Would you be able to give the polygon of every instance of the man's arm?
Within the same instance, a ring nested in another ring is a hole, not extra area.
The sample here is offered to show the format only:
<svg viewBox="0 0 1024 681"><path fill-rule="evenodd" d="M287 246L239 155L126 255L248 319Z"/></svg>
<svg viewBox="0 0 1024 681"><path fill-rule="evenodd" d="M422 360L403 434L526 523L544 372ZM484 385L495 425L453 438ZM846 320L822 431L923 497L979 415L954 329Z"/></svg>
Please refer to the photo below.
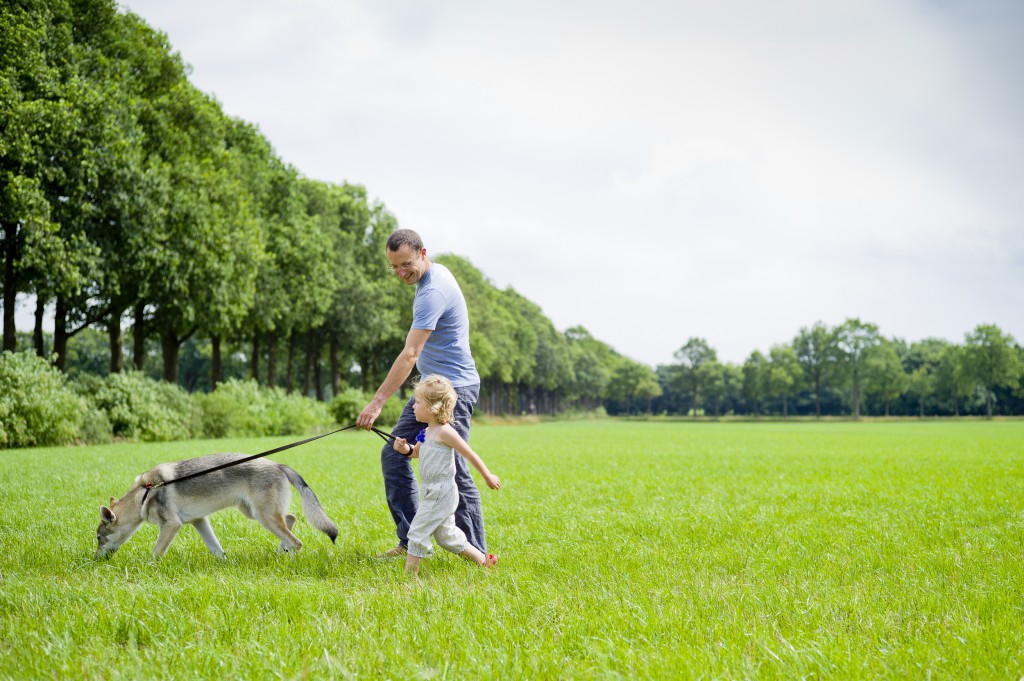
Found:
<svg viewBox="0 0 1024 681"><path fill-rule="evenodd" d="M374 397L361 413L356 422L359 427L368 430L379 416L385 403L401 386L411 373L421 353L424 346L432 331L428 329L411 329L407 336L405 347L393 363L386 378L377 390Z"/></svg>

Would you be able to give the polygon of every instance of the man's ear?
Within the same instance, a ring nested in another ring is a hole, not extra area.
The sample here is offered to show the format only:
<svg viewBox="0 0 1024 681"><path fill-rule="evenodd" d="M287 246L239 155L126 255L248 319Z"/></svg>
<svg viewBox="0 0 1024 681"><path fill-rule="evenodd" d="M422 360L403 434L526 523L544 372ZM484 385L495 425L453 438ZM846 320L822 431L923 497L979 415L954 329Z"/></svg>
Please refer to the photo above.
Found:
<svg viewBox="0 0 1024 681"><path fill-rule="evenodd" d="M108 507L102 506L100 510L101 520L104 523L113 523L116 519L116 515Z"/></svg>

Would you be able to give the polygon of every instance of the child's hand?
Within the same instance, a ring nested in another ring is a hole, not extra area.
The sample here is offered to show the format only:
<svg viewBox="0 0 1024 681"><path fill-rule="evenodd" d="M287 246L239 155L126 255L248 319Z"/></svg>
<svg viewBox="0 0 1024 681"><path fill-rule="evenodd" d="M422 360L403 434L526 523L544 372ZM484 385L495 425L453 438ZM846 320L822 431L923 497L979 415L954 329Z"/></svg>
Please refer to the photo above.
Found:
<svg viewBox="0 0 1024 681"><path fill-rule="evenodd" d="M405 438L396 437L393 445L392 445L396 452L407 457L412 455L411 447Z"/></svg>
<svg viewBox="0 0 1024 681"><path fill-rule="evenodd" d="M499 477L492 474L488 474L484 476L487 484L489 488L494 489L499 489L501 485L501 481Z"/></svg>

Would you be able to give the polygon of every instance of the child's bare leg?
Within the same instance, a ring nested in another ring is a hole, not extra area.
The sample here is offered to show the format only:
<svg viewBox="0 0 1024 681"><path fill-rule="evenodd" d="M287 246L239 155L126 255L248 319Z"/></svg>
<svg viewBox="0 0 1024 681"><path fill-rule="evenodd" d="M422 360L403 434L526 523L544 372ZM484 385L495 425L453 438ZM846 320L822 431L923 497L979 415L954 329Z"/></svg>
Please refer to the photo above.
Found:
<svg viewBox="0 0 1024 681"><path fill-rule="evenodd" d="M468 543L466 548L460 555L470 561L482 566L492 567L497 563L497 559L491 554L484 554Z"/></svg>
<svg viewBox="0 0 1024 681"><path fill-rule="evenodd" d="M405 575L414 577L418 576L421 558L414 556L411 554L407 554L406 558Z"/></svg>

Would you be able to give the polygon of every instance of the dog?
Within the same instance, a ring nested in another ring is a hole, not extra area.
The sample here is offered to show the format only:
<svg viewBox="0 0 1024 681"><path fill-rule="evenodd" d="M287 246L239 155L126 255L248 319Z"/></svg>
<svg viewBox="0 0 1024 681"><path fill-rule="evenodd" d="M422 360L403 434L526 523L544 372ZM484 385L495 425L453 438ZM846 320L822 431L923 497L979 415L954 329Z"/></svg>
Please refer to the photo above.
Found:
<svg viewBox="0 0 1024 681"><path fill-rule="evenodd" d="M257 459L171 484L160 484L244 458L244 454L225 453L158 465L135 478L133 487L120 499L110 498L110 507L100 507L101 520L97 532L97 559L110 555L131 538L144 521L155 524L160 528L152 555L162 557L184 523L191 524L199 533L209 551L219 558L224 558L225 554L206 516L225 508L236 507L247 517L255 520L280 539L280 551L295 552L303 545L291 530L297 517L288 513L291 497L289 483L298 490L306 521L335 541L338 533L337 525L327 516L314 493L301 476L288 466L263 459Z"/></svg>

